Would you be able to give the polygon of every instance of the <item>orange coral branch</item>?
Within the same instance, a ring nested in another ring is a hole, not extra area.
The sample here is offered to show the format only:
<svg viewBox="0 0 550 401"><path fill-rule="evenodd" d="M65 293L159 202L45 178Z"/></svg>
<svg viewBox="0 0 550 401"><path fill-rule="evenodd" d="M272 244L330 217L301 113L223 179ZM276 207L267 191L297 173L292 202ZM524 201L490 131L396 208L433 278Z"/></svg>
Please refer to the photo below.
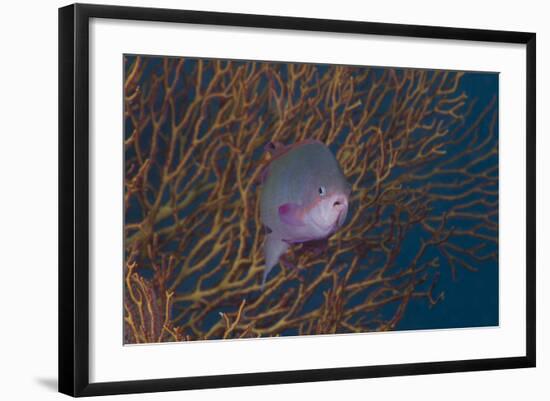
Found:
<svg viewBox="0 0 550 401"><path fill-rule="evenodd" d="M495 260L498 216L498 167L485 162L496 156L496 100L486 105L471 125L464 126L476 103L465 93L457 93L464 73L405 69L379 69L317 65L161 58L158 64L147 57L138 57L126 66L125 93L125 203L128 213L125 228L126 263L125 282L125 341L129 343L274 336L286 333L303 334L355 332L396 329L412 298L424 297L431 305L442 300L442 295L433 295L440 267L475 269L476 261ZM330 239L328 252L315 256L297 247L286 255L300 271L283 266L271 276L264 292L259 292L263 260L262 246L264 234L259 218L257 181L265 162L261 150L267 141L290 143L308 138L317 139L332 147L353 187L350 204L353 211L344 228ZM422 233L422 239L406 264L399 260L405 243ZM466 247L457 240L464 237L477 240L478 246ZM456 219L472 224L454 227Z"/></svg>

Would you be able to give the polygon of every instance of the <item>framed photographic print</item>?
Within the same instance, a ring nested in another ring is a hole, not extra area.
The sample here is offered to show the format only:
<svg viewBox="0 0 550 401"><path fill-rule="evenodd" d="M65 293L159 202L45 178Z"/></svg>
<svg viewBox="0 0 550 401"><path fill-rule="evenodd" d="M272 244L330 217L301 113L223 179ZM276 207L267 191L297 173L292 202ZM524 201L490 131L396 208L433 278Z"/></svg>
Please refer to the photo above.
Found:
<svg viewBox="0 0 550 401"><path fill-rule="evenodd" d="M82 396L528 367L535 366L535 33L530 33L222 13L77 4L59 9L59 190L59 390L66 394Z"/></svg>

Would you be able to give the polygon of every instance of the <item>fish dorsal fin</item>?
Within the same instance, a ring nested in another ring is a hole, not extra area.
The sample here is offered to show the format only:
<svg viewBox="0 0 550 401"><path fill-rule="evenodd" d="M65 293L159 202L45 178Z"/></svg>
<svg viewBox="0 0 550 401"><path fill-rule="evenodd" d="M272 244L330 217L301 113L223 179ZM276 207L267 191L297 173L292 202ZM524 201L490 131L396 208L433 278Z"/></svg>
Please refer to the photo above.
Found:
<svg viewBox="0 0 550 401"><path fill-rule="evenodd" d="M287 153L291 150L302 145L320 143L318 144L323 144L319 140L313 139L306 139L299 142L289 145L284 145L283 143L275 141L271 141L264 145L264 149L270 156L269 160L265 161L259 176L258 180L260 184L264 183L266 179L269 172L269 168L271 163L275 160L279 158Z"/></svg>
<svg viewBox="0 0 550 401"><path fill-rule="evenodd" d="M264 145L264 150L270 155L269 159L262 162L263 165L259 174L257 180L260 184L264 183L267 177L269 172L269 168L272 161L288 151L288 147L279 142L273 142L271 141Z"/></svg>
<svg viewBox="0 0 550 401"><path fill-rule="evenodd" d="M279 218L282 222L289 225L294 226L301 226L305 225L303 218L303 211L301 206L294 203L286 203L278 207Z"/></svg>
<svg viewBox="0 0 550 401"><path fill-rule="evenodd" d="M257 182L262 185L265 181L267 177L269 170L269 164L265 163L261 168L261 172L260 170L259 176L256 181Z"/></svg>
<svg viewBox="0 0 550 401"><path fill-rule="evenodd" d="M274 141L270 141L264 146L264 150L270 154L272 158L276 158L280 156L288 151L290 147L285 145L280 142Z"/></svg>
<svg viewBox="0 0 550 401"><path fill-rule="evenodd" d="M306 139L289 145L285 145L280 142L272 141L268 142L263 148L271 155L271 161L275 159L280 157L288 152L293 149L300 146L310 144L322 144L322 142L318 140L314 139Z"/></svg>

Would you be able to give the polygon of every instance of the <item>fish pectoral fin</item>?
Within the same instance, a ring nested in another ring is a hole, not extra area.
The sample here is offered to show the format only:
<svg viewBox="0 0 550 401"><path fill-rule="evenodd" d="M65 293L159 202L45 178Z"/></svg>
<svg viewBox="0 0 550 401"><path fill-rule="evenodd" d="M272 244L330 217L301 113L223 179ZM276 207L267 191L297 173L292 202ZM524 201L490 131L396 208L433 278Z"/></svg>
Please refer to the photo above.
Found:
<svg viewBox="0 0 550 401"><path fill-rule="evenodd" d="M279 239L275 238L271 235L267 235L264 245L265 266L263 274L261 287L264 288L267 277L269 273L275 265L279 262L279 258L288 250L289 244Z"/></svg>
<svg viewBox="0 0 550 401"><path fill-rule="evenodd" d="M286 203L278 207L279 218L282 222L289 225L296 226L304 226L305 224L303 220L303 215L301 206L294 203Z"/></svg>

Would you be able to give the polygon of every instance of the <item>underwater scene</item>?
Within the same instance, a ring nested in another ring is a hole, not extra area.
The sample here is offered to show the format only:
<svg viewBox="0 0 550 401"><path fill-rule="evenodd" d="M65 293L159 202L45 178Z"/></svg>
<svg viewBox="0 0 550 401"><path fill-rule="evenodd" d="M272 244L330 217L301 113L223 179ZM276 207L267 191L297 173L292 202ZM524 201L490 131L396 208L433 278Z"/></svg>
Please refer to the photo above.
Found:
<svg viewBox="0 0 550 401"><path fill-rule="evenodd" d="M498 226L498 73L404 68L134 55L124 55L124 189L123 344L129 344L411 330L499 326Z"/></svg>

